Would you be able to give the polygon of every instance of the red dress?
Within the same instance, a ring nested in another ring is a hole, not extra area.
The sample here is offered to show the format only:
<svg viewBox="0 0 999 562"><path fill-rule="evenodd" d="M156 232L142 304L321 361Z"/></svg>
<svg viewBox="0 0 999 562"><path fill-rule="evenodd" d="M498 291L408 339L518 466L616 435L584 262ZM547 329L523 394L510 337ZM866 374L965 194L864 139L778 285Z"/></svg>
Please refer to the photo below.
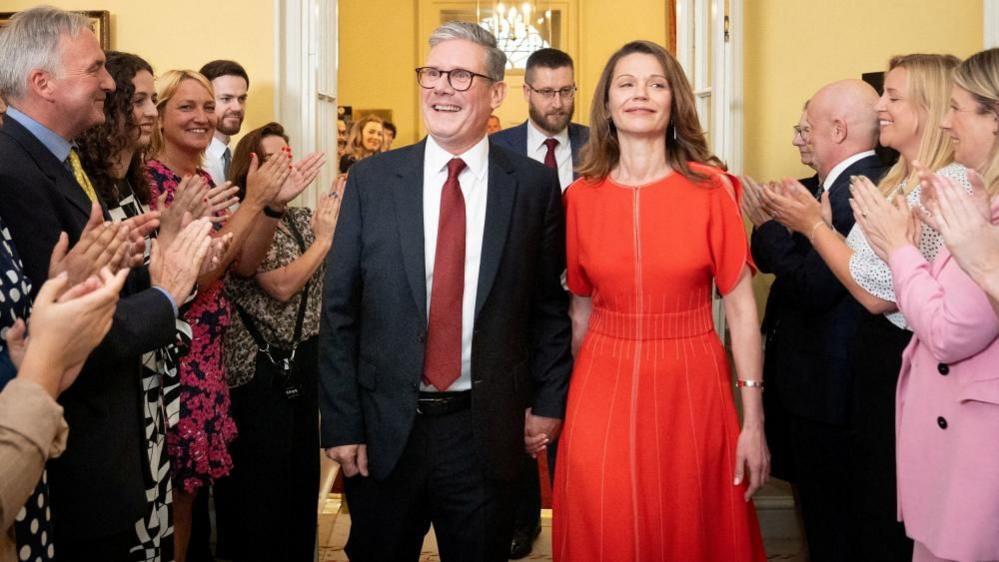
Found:
<svg viewBox="0 0 999 562"><path fill-rule="evenodd" d="M571 379L564 431L559 444L554 491L553 554L557 562L761 562L766 560L754 507L742 499L747 485L733 486L735 455L739 428L726 354L713 328L711 294L713 279L723 295L733 289L750 260L743 222L734 198L722 184L718 170L691 165L712 179L697 184L675 173L655 183L637 188L616 184L612 180L575 182L565 194L567 230L567 284L574 294L593 298L589 327Z"/></svg>

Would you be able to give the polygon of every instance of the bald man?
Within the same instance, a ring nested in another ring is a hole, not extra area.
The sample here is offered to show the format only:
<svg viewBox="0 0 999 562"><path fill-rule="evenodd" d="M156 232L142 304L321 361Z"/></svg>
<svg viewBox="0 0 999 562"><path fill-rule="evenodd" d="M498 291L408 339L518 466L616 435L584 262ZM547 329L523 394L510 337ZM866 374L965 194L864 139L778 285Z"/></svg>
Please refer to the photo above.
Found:
<svg viewBox="0 0 999 562"><path fill-rule="evenodd" d="M812 562L850 561L854 534L851 522L850 415L852 400L852 379L849 364L849 346L862 309L837 280L803 235L790 234L782 225L772 220L760 224L752 236L753 256L762 271L774 273L782 288L783 312L768 334L766 350L768 368L766 416L786 425L780 429L788 438L785 446L773 450L774 466L791 466ZM867 84L858 80L844 80L824 86L810 99L802 122L808 124L805 141L820 182L817 196L827 193L832 209L832 226L845 237L855 221L849 203L849 178L861 174L877 182L886 170L874 153L879 130L875 108L879 95Z"/></svg>

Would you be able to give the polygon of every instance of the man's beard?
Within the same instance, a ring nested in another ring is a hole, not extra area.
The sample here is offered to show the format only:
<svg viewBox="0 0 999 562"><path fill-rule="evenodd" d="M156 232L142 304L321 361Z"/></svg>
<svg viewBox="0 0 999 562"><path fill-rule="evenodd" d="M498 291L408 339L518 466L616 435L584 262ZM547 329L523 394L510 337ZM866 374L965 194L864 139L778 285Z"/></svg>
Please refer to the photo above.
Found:
<svg viewBox="0 0 999 562"><path fill-rule="evenodd" d="M233 128L234 127L227 127L225 123L227 117L224 117L218 120L217 129L222 134L230 136L238 134L240 132L243 118L239 116L237 125Z"/></svg>
<svg viewBox="0 0 999 562"><path fill-rule="evenodd" d="M538 111L533 105L529 105L529 113L531 120L545 132L553 136L559 134L566 128L570 121L574 109L572 105L563 107L563 114L556 116L546 116Z"/></svg>

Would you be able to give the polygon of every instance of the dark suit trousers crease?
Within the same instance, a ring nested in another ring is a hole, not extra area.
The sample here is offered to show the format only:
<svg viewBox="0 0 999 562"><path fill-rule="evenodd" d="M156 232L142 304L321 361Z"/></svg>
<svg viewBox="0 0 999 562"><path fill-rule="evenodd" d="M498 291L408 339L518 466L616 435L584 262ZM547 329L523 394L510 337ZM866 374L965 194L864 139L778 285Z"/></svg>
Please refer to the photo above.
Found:
<svg viewBox="0 0 999 562"><path fill-rule="evenodd" d="M512 483L488 479L475 449L472 412L467 410L441 416L418 416L399 463L384 481L358 476L345 479L345 491L351 518L351 529L346 549L351 562L405 562L418 560L425 534L433 524L442 562L491 562L507 560L511 539L513 514Z"/></svg>
<svg viewBox="0 0 999 562"><path fill-rule="evenodd" d="M913 543L905 534L903 524L897 521L897 490L895 444L895 398L902 353L912 334L893 325L882 315L865 314L860 321L852 353L855 386L853 455L854 513L852 520L857 524L856 535L859 547L854 559L890 562L908 562L912 558Z"/></svg>

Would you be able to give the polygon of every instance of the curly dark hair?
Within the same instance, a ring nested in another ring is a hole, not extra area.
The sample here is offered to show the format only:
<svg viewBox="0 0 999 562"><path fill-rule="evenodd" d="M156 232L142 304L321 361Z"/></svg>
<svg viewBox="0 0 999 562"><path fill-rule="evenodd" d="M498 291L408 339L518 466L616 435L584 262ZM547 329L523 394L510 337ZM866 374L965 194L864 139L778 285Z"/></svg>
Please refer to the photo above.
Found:
<svg viewBox="0 0 999 562"><path fill-rule="evenodd" d="M138 129L132 111L132 100L135 90L132 79L143 69L153 75L153 69L149 63L137 55L114 51L107 51L105 67L116 83L116 90L107 95L104 106L106 122L85 131L77 141L82 164L97 191L107 204L117 203L121 197L117 188L118 179L111 174L115 157L129 147ZM146 206L150 203L150 190L143 151L136 151L133 155L125 176L131 185L137 199Z"/></svg>

